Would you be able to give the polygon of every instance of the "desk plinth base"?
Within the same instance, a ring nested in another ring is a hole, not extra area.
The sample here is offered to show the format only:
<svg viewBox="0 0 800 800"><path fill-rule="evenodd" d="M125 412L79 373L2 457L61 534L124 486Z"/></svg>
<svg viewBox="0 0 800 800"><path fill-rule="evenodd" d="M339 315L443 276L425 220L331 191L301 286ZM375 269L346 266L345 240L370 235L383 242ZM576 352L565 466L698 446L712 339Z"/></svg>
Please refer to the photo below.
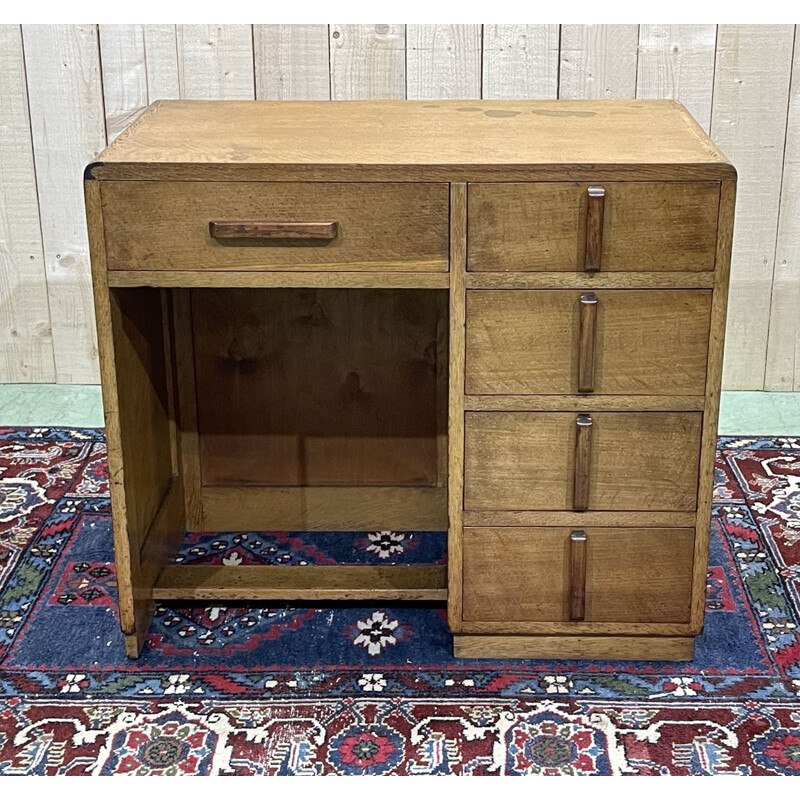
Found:
<svg viewBox="0 0 800 800"><path fill-rule="evenodd" d="M618 636L569 636L455 635L454 640L454 655L458 658L523 659L582 659L663 661L691 661L694 656L694 637Z"/></svg>

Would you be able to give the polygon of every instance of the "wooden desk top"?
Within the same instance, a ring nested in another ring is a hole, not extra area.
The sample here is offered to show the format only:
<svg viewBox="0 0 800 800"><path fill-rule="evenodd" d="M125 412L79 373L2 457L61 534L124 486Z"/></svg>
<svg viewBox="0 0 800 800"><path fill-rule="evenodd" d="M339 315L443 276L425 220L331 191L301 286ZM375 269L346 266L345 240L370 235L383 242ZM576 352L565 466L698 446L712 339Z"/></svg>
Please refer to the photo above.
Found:
<svg viewBox="0 0 800 800"><path fill-rule="evenodd" d="M677 179L684 177L722 178L736 174L729 162L681 105L672 101L462 101L279 102L243 101L157 101L87 169L87 176L103 180L136 179L215 180L450 180L531 178L552 179L600 177L604 167L614 167L616 177Z"/></svg>

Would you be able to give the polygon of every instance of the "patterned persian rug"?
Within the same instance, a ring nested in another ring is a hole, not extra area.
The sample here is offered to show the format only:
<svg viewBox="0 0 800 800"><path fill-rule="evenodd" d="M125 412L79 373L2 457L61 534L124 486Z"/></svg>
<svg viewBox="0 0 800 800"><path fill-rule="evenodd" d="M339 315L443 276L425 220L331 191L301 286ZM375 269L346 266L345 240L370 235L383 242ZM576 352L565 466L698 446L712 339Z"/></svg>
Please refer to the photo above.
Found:
<svg viewBox="0 0 800 800"><path fill-rule="evenodd" d="M0 774L627 774L800 774L800 439L722 438L719 443L706 628L691 664L453 660L443 609L436 607L159 607L141 659L126 660L115 611L115 579L103 434L99 429L0 429ZM260 532L188 536L180 558L183 562L296 564L444 562L446 545L442 532L382 532L364 534Z"/></svg>

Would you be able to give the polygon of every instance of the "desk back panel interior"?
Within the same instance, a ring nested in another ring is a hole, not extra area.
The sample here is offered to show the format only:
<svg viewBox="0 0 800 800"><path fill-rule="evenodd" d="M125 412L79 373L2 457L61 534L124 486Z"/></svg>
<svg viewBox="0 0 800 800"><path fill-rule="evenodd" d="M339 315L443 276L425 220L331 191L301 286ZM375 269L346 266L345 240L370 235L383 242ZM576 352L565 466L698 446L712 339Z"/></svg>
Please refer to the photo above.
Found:
<svg viewBox="0 0 800 800"><path fill-rule="evenodd" d="M164 359L143 358L135 371L121 370L116 377L123 397L145 382L157 388L164 415L171 419L173 472L181 480L187 500L186 530L209 529L238 530L265 526L281 529L346 529L387 526L400 529L441 528L446 527L447 435L447 291L420 289L111 289L115 303L143 353L168 348ZM152 325L165 309L164 325Z"/></svg>

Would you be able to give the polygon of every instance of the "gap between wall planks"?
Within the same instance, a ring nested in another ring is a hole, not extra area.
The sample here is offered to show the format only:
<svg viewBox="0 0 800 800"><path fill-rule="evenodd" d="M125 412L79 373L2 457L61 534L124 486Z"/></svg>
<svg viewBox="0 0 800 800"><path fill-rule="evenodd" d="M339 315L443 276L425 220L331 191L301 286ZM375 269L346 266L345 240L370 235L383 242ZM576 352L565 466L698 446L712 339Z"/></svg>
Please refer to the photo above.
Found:
<svg viewBox="0 0 800 800"><path fill-rule="evenodd" d="M724 389L800 390L800 116L800 62L795 25L371 25L319 24L315 25L84 25L0 26L0 95L2 102L0 153L0 382L97 383L96 348L81 183L83 166L156 99L180 98L344 100L387 98L677 98L708 129L740 172L724 382Z"/></svg>

